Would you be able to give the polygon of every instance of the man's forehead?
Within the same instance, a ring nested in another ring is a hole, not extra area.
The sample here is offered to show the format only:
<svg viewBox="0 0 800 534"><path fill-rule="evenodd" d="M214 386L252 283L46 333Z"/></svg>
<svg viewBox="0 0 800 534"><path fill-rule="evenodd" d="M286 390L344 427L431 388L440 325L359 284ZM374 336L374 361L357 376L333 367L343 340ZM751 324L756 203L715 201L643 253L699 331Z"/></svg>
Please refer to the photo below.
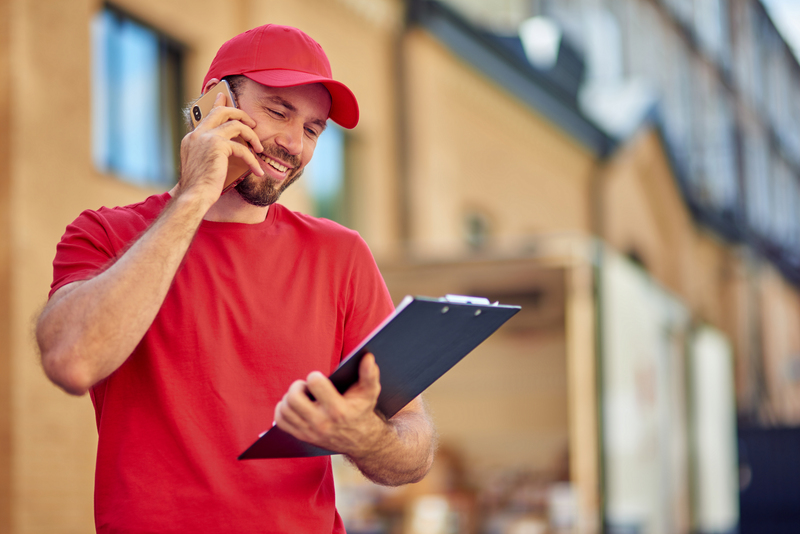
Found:
<svg viewBox="0 0 800 534"><path fill-rule="evenodd" d="M247 84L257 91L261 95L280 95L287 99L294 95L305 95L311 97L315 97L325 101L331 101L331 97L330 93L322 83L316 83L304 84L286 87L280 87L265 85L250 79L246 78Z"/></svg>
<svg viewBox="0 0 800 534"><path fill-rule="evenodd" d="M298 111L298 106L310 103L323 109L326 117L330 109L332 100L329 92L322 83L307 84L288 87L277 87L269 86L247 79L247 85L252 92L253 98L260 102L264 102L268 101L280 104L289 109L294 111Z"/></svg>

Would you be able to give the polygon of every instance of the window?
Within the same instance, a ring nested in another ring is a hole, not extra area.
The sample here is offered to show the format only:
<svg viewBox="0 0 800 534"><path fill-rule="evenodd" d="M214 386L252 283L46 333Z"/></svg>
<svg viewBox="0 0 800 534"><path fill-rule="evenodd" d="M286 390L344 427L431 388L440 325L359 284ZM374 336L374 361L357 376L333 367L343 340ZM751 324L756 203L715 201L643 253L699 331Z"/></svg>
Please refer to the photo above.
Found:
<svg viewBox="0 0 800 534"><path fill-rule="evenodd" d="M800 91L796 88L800 87L800 76L794 71L791 76L791 85L789 103L789 111L787 114L787 129L782 132L785 137L787 147L792 163L796 166L800 166Z"/></svg>
<svg viewBox="0 0 800 534"><path fill-rule="evenodd" d="M728 38L726 30L728 22L727 2L723 3L719 0L707 0L695 3L694 20L694 26L701 46L705 52L715 59L724 62L727 66L728 60Z"/></svg>
<svg viewBox="0 0 800 534"><path fill-rule="evenodd" d="M738 204L738 193L737 174L735 166L734 129L733 107L724 88L719 84L711 88L710 98L704 103L704 125L703 170L700 178L706 194L711 205L718 210L733 212Z"/></svg>
<svg viewBox="0 0 800 534"><path fill-rule="evenodd" d="M692 0L667 0L665 2L676 18L686 25L690 27L693 16L693 4Z"/></svg>
<svg viewBox="0 0 800 534"><path fill-rule="evenodd" d="M772 126L780 131L781 126L788 112L789 98L789 74L790 68L782 42L777 35L771 35L767 40L765 64L766 69L767 110Z"/></svg>
<svg viewBox="0 0 800 534"><path fill-rule="evenodd" d="M314 216L327 218L346 225L346 182L345 178L346 162L346 135L343 129L329 121L327 128L319 138L313 157L306 167L303 180L314 210Z"/></svg>
<svg viewBox="0 0 800 534"><path fill-rule="evenodd" d="M774 160L771 184L773 202L771 208L772 217L771 226L771 239L785 248L792 248L796 243L797 221L795 199L797 180L790 168L782 158L778 157Z"/></svg>
<svg viewBox="0 0 800 534"><path fill-rule="evenodd" d="M690 147L692 146L692 77L689 53L684 42L673 28L664 28L664 49L665 59L663 65L660 84L663 109L663 118L666 137L682 170L685 171L689 168L683 164L689 160Z"/></svg>
<svg viewBox="0 0 800 534"><path fill-rule="evenodd" d="M713 149L713 139L709 137L713 116L709 108L714 105L714 79L713 74L707 66L695 56L690 60L692 72L694 79L691 87L694 112L691 118L692 138L693 142L690 147L689 170L689 177L693 190L693 196L705 206L711 205L710 192L705 182L706 166L709 163L705 156Z"/></svg>
<svg viewBox="0 0 800 534"><path fill-rule="evenodd" d="M702 205L720 213L726 212L733 213L738 206L738 177L735 165L736 157L734 143L734 107L726 90L714 75L714 71L701 62L695 61L693 71L695 75L694 86L694 101L696 110L691 119L692 127L692 140L690 158L690 180L694 199Z"/></svg>
<svg viewBox="0 0 800 534"><path fill-rule="evenodd" d="M749 226L757 233L764 237L770 233L771 194L769 181L770 173L769 148L767 143L766 134L757 127L751 124L745 124L744 135L744 164L745 170L746 211Z"/></svg>
<svg viewBox="0 0 800 534"><path fill-rule="evenodd" d="M637 2L629 5L629 9L626 32L628 36L626 56L630 59L626 69L626 75L633 77L642 77L654 84L659 83L659 78L666 64L666 59L664 23L655 7L647 3Z"/></svg>
<svg viewBox="0 0 800 534"><path fill-rule="evenodd" d="M761 49L755 14L750 4L735 3L731 8L734 27L732 34L735 38L734 43L734 57L733 66L735 74L737 87L742 93L746 103L756 108L761 101L761 82L762 78L760 57Z"/></svg>
<svg viewBox="0 0 800 534"><path fill-rule="evenodd" d="M92 21L92 51L93 161L100 171L110 173L138 185L172 185L176 180L179 142L183 134L181 76L182 48L164 36L110 7L104 7Z"/></svg>

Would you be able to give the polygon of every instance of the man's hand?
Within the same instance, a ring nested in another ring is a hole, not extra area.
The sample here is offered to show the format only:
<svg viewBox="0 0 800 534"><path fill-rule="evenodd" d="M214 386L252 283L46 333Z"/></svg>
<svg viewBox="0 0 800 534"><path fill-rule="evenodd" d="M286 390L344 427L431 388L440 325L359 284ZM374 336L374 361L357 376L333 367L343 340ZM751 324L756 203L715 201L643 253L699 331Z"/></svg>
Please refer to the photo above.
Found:
<svg viewBox="0 0 800 534"><path fill-rule="evenodd" d="M226 96L220 92L217 96L211 111L195 128L184 137L181 143L181 172L178 193L182 194L191 191L199 191L213 200L219 197L227 174L229 156L236 156L242 159L256 175L263 176L264 172L258 159L248 147L258 153L263 152L263 147L254 130L256 122L242 110L232 107ZM247 145L236 140L237 137L244 140Z"/></svg>
<svg viewBox="0 0 800 534"><path fill-rule="evenodd" d="M275 421L278 427L299 439L323 448L345 454L367 478L376 483L393 486L418 481L430 470L436 444L435 433L421 398L415 399L387 421L374 410L380 391L380 372L372 354L366 354L359 365L359 381L341 395L323 373L313 372L304 380L295 381L275 409ZM309 398L309 392L315 399Z"/></svg>
<svg viewBox="0 0 800 534"><path fill-rule="evenodd" d="M386 431L386 422L374 411L380 390L379 371L373 355L367 353L359 364L359 381L348 389L342 396L327 377L317 371L310 373L305 381L299 379L293 383L275 410L275 420L278 426L301 440L338 452L355 457L373 452ZM308 397L309 392L315 400Z"/></svg>

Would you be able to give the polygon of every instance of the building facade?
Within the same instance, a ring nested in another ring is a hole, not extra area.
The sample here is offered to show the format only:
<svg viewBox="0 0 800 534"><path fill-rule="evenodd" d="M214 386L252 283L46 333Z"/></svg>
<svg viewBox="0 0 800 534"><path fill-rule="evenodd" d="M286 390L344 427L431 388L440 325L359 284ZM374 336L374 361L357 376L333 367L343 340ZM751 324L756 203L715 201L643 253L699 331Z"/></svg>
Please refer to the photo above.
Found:
<svg viewBox="0 0 800 534"><path fill-rule="evenodd" d="M305 177L281 199L290 208L329 217L358 230L370 245L397 302L406 294L474 293L524 307L516 317L426 393L442 437L442 454L424 482L392 492L365 485L342 464L337 467L341 511L351 532L502 532L541 527L553 532L732 532L738 522L735 417L744 424L795 425L800 419L798 302L800 225L798 64L756 0L573 0L565 1L235 0L224 5L199 0L37 1L10 0L0 5L0 204L0 497L0 532L84 532L91 530L95 426L90 399L68 397L44 378L32 338L32 322L46 300L55 246L68 223L84 209L132 203L172 185L177 142L184 133L179 107L198 95L204 72L220 44L238 32L268 22L299 26L321 43L336 73L359 97L362 120L352 133L329 128ZM532 20L550 41L530 44L518 29Z"/></svg>

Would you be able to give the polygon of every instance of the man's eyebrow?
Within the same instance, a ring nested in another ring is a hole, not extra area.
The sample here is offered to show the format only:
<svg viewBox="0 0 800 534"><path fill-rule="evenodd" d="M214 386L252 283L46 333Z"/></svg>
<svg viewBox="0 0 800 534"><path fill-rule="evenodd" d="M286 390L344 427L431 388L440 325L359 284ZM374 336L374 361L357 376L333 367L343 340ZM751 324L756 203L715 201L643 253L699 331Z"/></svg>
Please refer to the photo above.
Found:
<svg viewBox="0 0 800 534"><path fill-rule="evenodd" d="M277 95L273 95L265 99L282 106L289 111L296 113L298 112L297 108L289 101ZM310 123L317 125L323 130L327 127L327 121L320 119L313 119Z"/></svg>
<svg viewBox="0 0 800 534"><path fill-rule="evenodd" d="M320 133L326 129L327 125L327 120L315 119L310 122L320 127Z"/></svg>
<svg viewBox="0 0 800 534"><path fill-rule="evenodd" d="M282 106L288 110L293 112L297 112L297 108L289 101L279 96L271 96L266 99L274 103Z"/></svg>

